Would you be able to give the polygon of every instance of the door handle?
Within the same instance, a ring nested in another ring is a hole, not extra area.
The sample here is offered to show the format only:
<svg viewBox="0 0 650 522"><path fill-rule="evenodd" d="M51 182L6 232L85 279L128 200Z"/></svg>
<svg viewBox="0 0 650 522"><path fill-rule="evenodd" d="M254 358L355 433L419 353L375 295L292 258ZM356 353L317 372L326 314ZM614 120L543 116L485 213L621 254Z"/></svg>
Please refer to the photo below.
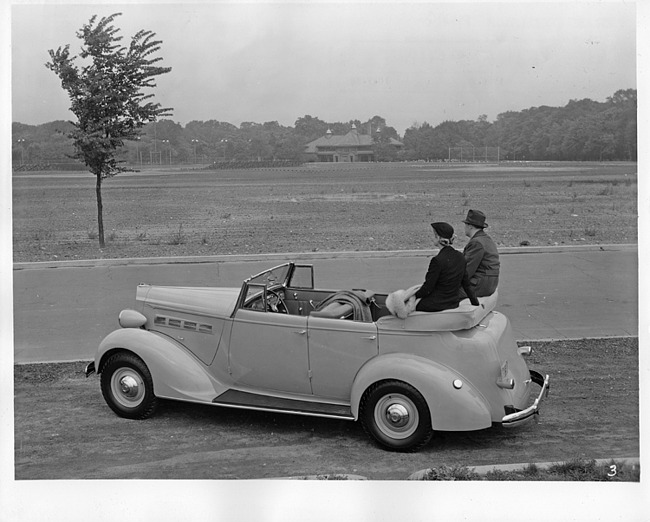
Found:
<svg viewBox="0 0 650 522"><path fill-rule="evenodd" d="M376 335L372 335L374 336L363 337L363 339L372 340L376 340L377 336Z"/></svg>
<svg viewBox="0 0 650 522"><path fill-rule="evenodd" d="M294 333L299 335L303 335L307 333L307 330L300 330L298 331L294 331Z"/></svg>

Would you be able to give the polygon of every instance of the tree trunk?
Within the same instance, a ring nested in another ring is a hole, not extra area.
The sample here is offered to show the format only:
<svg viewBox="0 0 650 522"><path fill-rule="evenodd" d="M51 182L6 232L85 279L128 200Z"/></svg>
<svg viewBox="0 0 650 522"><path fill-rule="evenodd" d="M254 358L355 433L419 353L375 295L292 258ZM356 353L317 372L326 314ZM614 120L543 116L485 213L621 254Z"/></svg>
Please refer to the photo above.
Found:
<svg viewBox="0 0 650 522"><path fill-rule="evenodd" d="M103 221L103 209L101 191L101 173L96 175L96 192L97 206L98 224L98 228L99 244L100 248L104 248L105 246L104 232Z"/></svg>

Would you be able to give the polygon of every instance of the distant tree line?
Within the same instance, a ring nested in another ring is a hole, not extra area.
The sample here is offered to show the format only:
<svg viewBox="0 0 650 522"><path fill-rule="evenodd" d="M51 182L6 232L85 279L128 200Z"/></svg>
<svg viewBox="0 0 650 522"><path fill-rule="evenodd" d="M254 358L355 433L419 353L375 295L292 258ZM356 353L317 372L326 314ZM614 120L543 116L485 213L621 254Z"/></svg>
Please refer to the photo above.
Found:
<svg viewBox="0 0 650 522"><path fill-rule="evenodd" d="M126 142L121 152L121 160L130 165L209 164L225 167L224 163L279 165L295 164L301 161L305 145L330 130L336 135L345 134L355 127L359 133L372 135L377 160L442 161L449 159L450 147L498 147L500 160L637 160L637 91L632 89L618 91L603 103L588 99L572 100L564 107L534 107L517 112L511 111L499 114L493 123L482 115L476 120L446 121L434 127L427 123L416 124L406 130L403 138L378 115L367 121L327 122L309 115L298 118L293 127L283 126L276 121L262 123L244 122L239 126L214 120L189 122L185 127L169 119L147 124L140 139ZM73 127L68 121L56 121L34 126L13 122L12 157L14 168L35 164L71 164L72 144L66 135ZM402 141L405 147L398 152L388 145L390 138Z"/></svg>
<svg viewBox="0 0 650 522"><path fill-rule="evenodd" d="M354 120L344 123L340 122L328 123L316 117L307 115L296 120L294 127L282 126L276 121L262 123L244 122L238 127L230 123L213 120L189 122L185 127L169 119L164 119L145 125L141 138L126 143L121 152L121 160L131 165L208 164L240 164L254 162L283 165L302 161L306 144L331 130L333 134L345 134L355 126L360 134L373 133L377 148L381 150L384 141L391 137L399 140L399 134L378 115L365 122ZM19 169L21 165L39 163L69 163L73 151L71 142L66 136L73 126L67 121L56 121L41 125L33 126L13 122L13 167Z"/></svg>
<svg viewBox="0 0 650 522"><path fill-rule="evenodd" d="M589 99L571 100L565 107L534 107L518 112L511 111L499 114L495 122L489 123L486 116L481 116L475 121L446 121L435 127L425 123L407 129L403 139L404 147L403 160L444 160L449 158L450 147L498 147L502 160L576 160L585 161L620 160L637 161L637 90L631 89L618 91L604 102L596 102Z"/></svg>

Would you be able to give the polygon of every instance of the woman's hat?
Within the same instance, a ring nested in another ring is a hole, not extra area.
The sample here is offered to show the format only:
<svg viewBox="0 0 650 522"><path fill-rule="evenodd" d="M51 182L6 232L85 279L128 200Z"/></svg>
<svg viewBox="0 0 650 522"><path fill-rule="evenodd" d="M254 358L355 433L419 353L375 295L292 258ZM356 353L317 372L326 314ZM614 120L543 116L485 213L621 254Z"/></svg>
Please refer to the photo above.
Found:
<svg viewBox="0 0 650 522"><path fill-rule="evenodd" d="M475 226L479 228L487 228L488 225L485 223L486 217L481 211L475 210L470 209L465 220L463 222L467 224Z"/></svg>
<svg viewBox="0 0 650 522"><path fill-rule="evenodd" d="M447 239L452 239L453 235L454 235L454 231L453 227L449 224L445 222L436 222L431 224L432 227L438 235L439 237Z"/></svg>

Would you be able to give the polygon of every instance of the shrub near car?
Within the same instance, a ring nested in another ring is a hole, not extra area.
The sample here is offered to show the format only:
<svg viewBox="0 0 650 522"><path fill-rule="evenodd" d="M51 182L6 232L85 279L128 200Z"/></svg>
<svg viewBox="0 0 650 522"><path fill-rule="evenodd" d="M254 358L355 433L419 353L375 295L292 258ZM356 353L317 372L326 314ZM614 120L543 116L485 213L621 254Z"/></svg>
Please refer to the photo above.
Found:
<svg viewBox="0 0 650 522"><path fill-rule="evenodd" d="M413 312L403 320L390 314L386 307L387 294L351 289L334 291L314 289L313 267L288 262L246 279L240 288L218 288L139 285L136 291L136 309L124 309L118 317L121 328L109 334L100 344L94 360L86 369L86 375L99 372L102 394L110 408L119 416L141 420L153 414L159 398L230 407L353 420L359 420L368 434L380 445L390 450L414 451L426 444L435 431L475 431L497 424L510 428L532 420L539 411L540 401L548 394L549 377L528 369L525 359L531 348L517 346L507 318L494 310L498 295L481 298L477 308L465 300L455 309L432 313Z"/></svg>

